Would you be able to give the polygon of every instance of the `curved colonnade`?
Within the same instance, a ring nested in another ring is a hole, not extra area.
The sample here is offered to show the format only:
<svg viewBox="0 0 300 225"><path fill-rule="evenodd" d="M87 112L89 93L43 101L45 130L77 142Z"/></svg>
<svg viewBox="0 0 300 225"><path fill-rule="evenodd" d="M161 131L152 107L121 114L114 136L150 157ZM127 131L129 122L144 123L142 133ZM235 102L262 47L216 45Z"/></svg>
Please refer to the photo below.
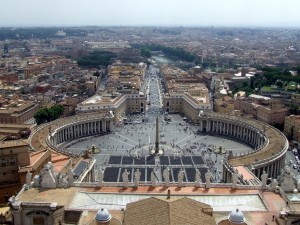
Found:
<svg viewBox="0 0 300 225"><path fill-rule="evenodd" d="M80 138L97 134L103 134L107 133L111 131L113 122L112 119L108 118L104 118L96 116L97 117L91 117L84 120L78 121L74 121L71 123L66 123L62 126L57 128L50 133L49 138L50 144L51 144L58 147L63 143L72 141L72 140Z"/></svg>
<svg viewBox="0 0 300 225"><path fill-rule="evenodd" d="M231 180L232 167L243 166L248 167L259 179L264 170L271 177L277 177L281 170L285 164L285 154L288 148L288 142L284 134L277 129L260 121L233 116L226 115L210 112L201 112L199 115L199 129L204 132L214 135L216 134L228 137L245 142L255 149L244 154L229 154L226 160L229 163L224 163L223 178L224 182L227 182ZM225 165L230 165L229 167Z"/></svg>
<svg viewBox="0 0 300 225"><path fill-rule="evenodd" d="M55 152L59 152L65 154L72 155L72 153L63 152L59 145L81 138L98 134L106 134L112 130L113 120L114 116L110 112L106 113L89 113L81 114L74 116L59 119L43 125L39 126L34 130L29 138L31 148L37 151L45 149L51 150Z"/></svg>
<svg viewBox="0 0 300 225"><path fill-rule="evenodd" d="M276 177L285 165L285 154L288 148L288 142L285 136L277 129L267 124L254 120L247 119L210 112L201 112L198 118L199 130L208 134L225 136L237 140L242 141L252 146L254 150L248 152L243 154L229 154L224 164L223 177L224 182L231 182L232 167L243 166L247 167L259 178L264 170L269 174L269 177ZM29 139L31 147L36 151L40 150L47 149L64 154L72 155L72 153L65 152L61 149L61 145L68 142L85 137L95 135L104 134L111 131L114 117L110 112L105 113L97 113L81 114L57 120L37 127L32 133Z"/></svg>

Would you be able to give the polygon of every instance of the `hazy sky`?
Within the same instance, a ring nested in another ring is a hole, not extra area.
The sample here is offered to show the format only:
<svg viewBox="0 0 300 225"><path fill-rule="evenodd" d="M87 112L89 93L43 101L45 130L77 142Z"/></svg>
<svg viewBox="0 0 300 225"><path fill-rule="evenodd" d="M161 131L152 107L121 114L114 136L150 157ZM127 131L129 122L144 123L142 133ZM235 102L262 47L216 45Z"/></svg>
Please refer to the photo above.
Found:
<svg viewBox="0 0 300 225"><path fill-rule="evenodd" d="M89 25L110 26L129 25L184 26L300 26L300 0L0 0L0 26L73 26Z"/></svg>

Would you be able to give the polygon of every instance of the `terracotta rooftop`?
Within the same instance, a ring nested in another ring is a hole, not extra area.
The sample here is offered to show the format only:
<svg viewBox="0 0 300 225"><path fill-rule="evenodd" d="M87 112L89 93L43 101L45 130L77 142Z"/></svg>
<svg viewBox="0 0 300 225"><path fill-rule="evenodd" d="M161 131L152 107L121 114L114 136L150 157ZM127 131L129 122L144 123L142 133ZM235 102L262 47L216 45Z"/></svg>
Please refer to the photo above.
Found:
<svg viewBox="0 0 300 225"><path fill-rule="evenodd" d="M57 153L52 153L51 156L51 161L53 165L56 172L61 172L65 165L69 162L70 158L69 156L64 155Z"/></svg>
<svg viewBox="0 0 300 225"><path fill-rule="evenodd" d="M30 165L23 167L20 168L18 172L20 173L25 172L29 170L30 171L36 171L47 159L51 154L51 152L47 150L42 150L40 151L31 153L30 156Z"/></svg>
<svg viewBox="0 0 300 225"><path fill-rule="evenodd" d="M234 168L238 170L238 174L244 175L243 176L243 178L249 181L249 180L257 178L256 177L252 175L254 174L249 173L249 171L243 166L239 166Z"/></svg>
<svg viewBox="0 0 300 225"><path fill-rule="evenodd" d="M124 219L124 225L139 225L141 224L154 225L158 224L163 225L181 225L198 224L200 220L202 224L211 225L216 224L214 219L210 213L212 212L212 208L208 205L185 197L183 198L171 200L164 199L160 198L152 197L146 199L131 203L127 204Z"/></svg>
<svg viewBox="0 0 300 225"><path fill-rule="evenodd" d="M41 151L32 153L31 155L30 153L30 166L33 166L42 156L50 154L49 155L49 157L51 153L49 153L51 152L47 150L43 150Z"/></svg>

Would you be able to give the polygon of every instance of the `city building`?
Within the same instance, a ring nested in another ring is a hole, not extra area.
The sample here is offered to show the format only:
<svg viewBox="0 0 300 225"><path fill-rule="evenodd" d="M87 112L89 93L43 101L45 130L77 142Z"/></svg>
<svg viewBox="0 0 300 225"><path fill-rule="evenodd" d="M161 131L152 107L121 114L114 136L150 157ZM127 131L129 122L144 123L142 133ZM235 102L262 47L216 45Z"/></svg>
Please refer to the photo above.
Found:
<svg viewBox="0 0 300 225"><path fill-rule="evenodd" d="M136 64L130 63L115 63L108 67L108 81L106 89L111 93L115 92L126 93L137 93L140 91L142 82L144 81L145 72L147 64L143 63Z"/></svg>
<svg viewBox="0 0 300 225"><path fill-rule="evenodd" d="M232 97L228 96L224 96L224 97L217 99L214 100L214 111L216 112L229 114L233 112L234 108L234 99Z"/></svg>
<svg viewBox="0 0 300 225"><path fill-rule="evenodd" d="M44 93L51 89L51 87L48 83L42 82L44 83L38 83L35 88L36 90L36 92L40 93Z"/></svg>
<svg viewBox="0 0 300 225"><path fill-rule="evenodd" d="M294 140L298 142L300 142L300 116L298 115L292 115L285 117L284 130L284 134L290 139Z"/></svg>
<svg viewBox="0 0 300 225"><path fill-rule="evenodd" d="M300 106L300 94L298 93L291 93L290 101L291 99L290 103L293 105L295 105Z"/></svg>
<svg viewBox="0 0 300 225"><path fill-rule="evenodd" d="M0 157L1 161L0 168L0 203L4 203L8 201L9 196L15 195L21 188L21 184L20 179L18 172L20 167L22 167L30 165L29 145L26 141L20 140L14 141L8 141L0 142Z"/></svg>
<svg viewBox="0 0 300 225"><path fill-rule="evenodd" d="M94 112L105 112L110 111L113 113L115 121L120 121L126 114L135 113L141 113L145 112L146 106L146 98L143 93L123 94L118 93L114 94L103 94L102 96L98 95L94 95L94 96L78 104L75 110L77 114L81 113Z"/></svg>
<svg viewBox="0 0 300 225"><path fill-rule="evenodd" d="M33 126L34 125L26 124L0 124L0 135L2 135L4 136L6 140L14 140L22 138L26 138L30 135L31 129Z"/></svg>
<svg viewBox="0 0 300 225"><path fill-rule="evenodd" d="M270 87L262 87L260 91L260 95L267 97L269 97L273 99L277 99L281 100L284 104L289 106L291 103L296 105L300 103L297 102L297 93L293 93L289 91L284 90L274 87L268 88Z"/></svg>
<svg viewBox="0 0 300 225"><path fill-rule="evenodd" d="M276 99L271 99L271 98L253 94L248 97L237 97L234 104L234 109L239 110L241 110L245 115L249 115L258 120L261 121L265 122L272 125L279 124L283 124L284 122L285 117L289 114L289 109L283 106L283 105L280 100Z"/></svg>
<svg viewBox="0 0 300 225"><path fill-rule="evenodd" d="M182 113L191 120L196 122L199 114L199 111L204 110L211 110L211 104L208 97L208 94L203 96L192 96L191 94L184 92L186 93L173 93L165 94L163 100L163 110L168 113Z"/></svg>
<svg viewBox="0 0 300 225"><path fill-rule="evenodd" d="M9 123L12 124L22 124L27 122L28 121L33 119L34 114L38 111L40 105L36 103L31 101L15 100L5 100L1 102L0 103L0 123L5 124Z"/></svg>

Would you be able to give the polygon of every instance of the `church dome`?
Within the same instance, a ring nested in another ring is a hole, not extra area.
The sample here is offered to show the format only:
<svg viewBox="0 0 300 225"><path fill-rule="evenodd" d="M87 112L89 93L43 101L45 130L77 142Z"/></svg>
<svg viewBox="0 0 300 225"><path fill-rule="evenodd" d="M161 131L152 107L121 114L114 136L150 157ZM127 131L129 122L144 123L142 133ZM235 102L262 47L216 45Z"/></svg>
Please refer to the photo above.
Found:
<svg viewBox="0 0 300 225"><path fill-rule="evenodd" d="M238 210L240 209L237 209L233 211L230 214L228 220L229 218L229 221L235 224L243 224L245 221L245 219L242 212L240 211Z"/></svg>
<svg viewBox="0 0 300 225"><path fill-rule="evenodd" d="M99 209L96 215L96 218L95 218L97 222L106 222L110 221L112 217L110 213L109 213L107 209L100 208L102 209Z"/></svg>

